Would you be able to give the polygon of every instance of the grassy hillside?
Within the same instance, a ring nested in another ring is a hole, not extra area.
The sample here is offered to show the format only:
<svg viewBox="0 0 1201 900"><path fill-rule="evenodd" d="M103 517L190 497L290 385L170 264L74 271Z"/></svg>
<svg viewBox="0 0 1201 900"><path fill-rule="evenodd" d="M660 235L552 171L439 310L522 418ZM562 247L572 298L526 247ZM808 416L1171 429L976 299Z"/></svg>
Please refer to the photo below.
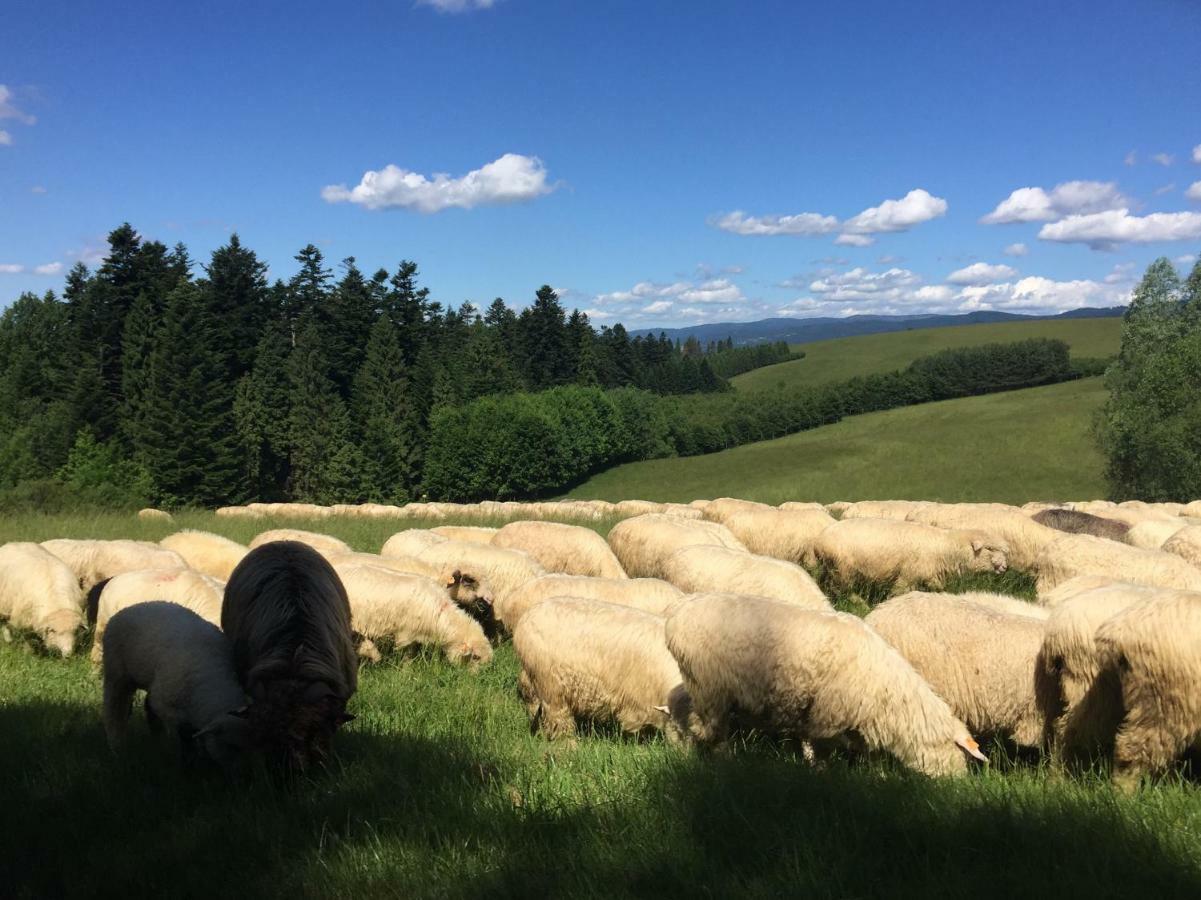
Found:
<svg viewBox="0 0 1201 900"><path fill-rule="evenodd" d="M788 388L848 379L855 376L903 368L915 359L944 349L994 343L1004 343L1039 337L1062 339L1070 345L1074 357L1104 357L1116 354L1119 344L1122 320L1118 318L1056 320L957 326L845 338L798 345L806 354L805 358L765 367L736 377L731 382L740 390L765 390L782 386Z"/></svg>
<svg viewBox="0 0 1201 900"><path fill-rule="evenodd" d="M1034 499L1103 497L1102 460L1089 433L1092 415L1106 397L1100 378L1092 378L1057 385L922 405L849 418L837 424L705 456L654 460L625 465L601 473L571 492L572 497L618 500L628 498L673 501L730 496L776 503L791 499L825 501L879 498L919 498L949 501L994 501L1019 503Z"/></svg>

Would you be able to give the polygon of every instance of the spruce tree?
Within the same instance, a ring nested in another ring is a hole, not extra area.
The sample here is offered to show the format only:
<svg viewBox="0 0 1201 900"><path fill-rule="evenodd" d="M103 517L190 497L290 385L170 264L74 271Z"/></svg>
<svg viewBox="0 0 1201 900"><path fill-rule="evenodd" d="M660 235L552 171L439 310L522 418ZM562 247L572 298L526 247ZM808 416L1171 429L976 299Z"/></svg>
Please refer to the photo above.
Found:
<svg viewBox="0 0 1201 900"><path fill-rule="evenodd" d="M319 318L325 352L330 363L331 375L342 397L349 398L355 375L362 363L373 325L381 311L376 306L378 298L356 265L354 257L349 257L343 261L344 275L330 295Z"/></svg>
<svg viewBox="0 0 1201 900"><path fill-rule="evenodd" d="M372 329L363 363L355 378L352 407L364 463L364 494L374 502L396 503L406 501L416 478L415 435L408 429L412 416L408 401L408 382L396 330L388 316L380 315Z"/></svg>
<svg viewBox="0 0 1201 900"><path fill-rule="evenodd" d="M267 326L257 345L253 370L239 380L235 393L235 420L245 475L251 494L261 500L278 500L284 497L289 475L289 462L291 439L289 360L292 348L289 326L282 322L273 322Z"/></svg>
<svg viewBox="0 0 1201 900"><path fill-rule="evenodd" d="M536 293L534 303L519 316L518 321L527 379L531 390L540 390L569 382L572 378L572 358L564 312L557 295L549 285L543 285Z"/></svg>
<svg viewBox="0 0 1201 900"><path fill-rule="evenodd" d="M226 244L214 250L206 268L205 302L216 321L226 347L226 362L229 376L234 382L250 371L254 362L256 347L272 313L266 278L267 267L253 252L242 244L235 232Z"/></svg>
<svg viewBox="0 0 1201 900"><path fill-rule="evenodd" d="M414 262L402 260L390 281L391 289L386 298L387 312L394 324L405 365L410 368L415 365L423 347L427 341L427 319L431 313L428 288L417 288L418 267Z"/></svg>

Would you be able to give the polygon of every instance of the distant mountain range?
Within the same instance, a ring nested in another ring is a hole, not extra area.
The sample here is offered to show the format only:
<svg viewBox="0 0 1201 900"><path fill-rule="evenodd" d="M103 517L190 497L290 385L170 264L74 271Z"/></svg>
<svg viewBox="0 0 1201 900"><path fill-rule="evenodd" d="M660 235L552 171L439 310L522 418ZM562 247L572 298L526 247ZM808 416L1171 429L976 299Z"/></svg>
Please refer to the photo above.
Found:
<svg viewBox="0 0 1201 900"><path fill-rule="evenodd" d="M694 335L702 344L731 337L736 345L743 345L779 341L797 344L842 337L949 326L1030 320L1118 317L1126 311L1124 306L1103 308L1080 308L1052 316L1033 316L997 311L981 311L964 314L920 314L904 316L859 315L842 318L772 318L751 322L705 324L676 328L630 329L630 335L666 334L671 339L685 340Z"/></svg>

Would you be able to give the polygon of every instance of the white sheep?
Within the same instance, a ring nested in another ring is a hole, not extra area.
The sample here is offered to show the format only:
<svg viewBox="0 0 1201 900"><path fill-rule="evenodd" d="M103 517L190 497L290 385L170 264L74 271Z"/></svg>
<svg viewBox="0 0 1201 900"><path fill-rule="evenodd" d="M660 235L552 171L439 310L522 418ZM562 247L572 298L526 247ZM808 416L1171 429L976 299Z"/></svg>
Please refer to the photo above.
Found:
<svg viewBox="0 0 1201 900"><path fill-rule="evenodd" d="M160 540L159 545L178 554L189 567L219 580L227 581L235 568L249 551L248 547L223 536L203 531L183 530Z"/></svg>
<svg viewBox="0 0 1201 900"><path fill-rule="evenodd" d="M702 743L725 742L733 716L812 744L821 753L833 743L860 742L860 749L887 751L906 766L931 775L954 775L966 772L966 755L985 760L966 727L905 660L857 617L843 613L817 611L766 599L724 594L702 594L693 597L668 617L665 632L668 647L678 664L693 705L693 732Z"/></svg>
<svg viewBox="0 0 1201 900"><path fill-rule="evenodd" d="M632 577L663 577L663 565L670 554L686 546L699 545L722 546L729 549L745 551L745 546L726 528L718 523L689 520L661 514L635 516L618 523L608 534L608 543L627 574Z"/></svg>
<svg viewBox="0 0 1201 900"><path fill-rule="evenodd" d="M1044 618L1001 611L996 605L950 594L910 592L884 602L867 615L864 621L904 657L974 734L1009 739L1020 747L1042 749L1046 742L1047 717L1036 699L1036 665L1044 635Z"/></svg>
<svg viewBox="0 0 1201 900"><path fill-rule="evenodd" d="M830 603L810 575L799 566L783 560L719 547L700 545L681 548L670 555L664 563L664 578L686 594L712 592L754 595L799 605L813 609L831 610Z"/></svg>
<svg viewBox="0 0 1201 900"><path fill-rule="evenodd" d="M1196 500L1184 505L1182 509L1178 511L1177 515L1192 517L1201 518L1201 500Z"/></svg>
<svg viewBox="0 0 1201 900"><path fill-rule="evenodd" d="M1038 573L1038 590L1041 595L1077 575L1103 575L1116 579L1153 586L1189 590L1201 590L1201 569L1191 565L1172 553L1146 550L1087 535L1065 535L1046 546L1036 559L1035 566Z"/></svg>
<svg viewBox="0 0 1201 900"><path fill-rule="evenodd" d="M523 616L514 631L513 646L522 666L518 686L533 724L546 738L575 735L577 718L601 724L615 721L626 734L637 735L650 731L663 731L669 742L676 743L688 739L689 704L678 666L666 647L663 617L626 607L583 598L556 597L537 604Z"/></svg>
<svg viewBox="0 0 1201 900"><path fill-rule="evenodd" d="M153 521L170 522L173 518L169 512L154 508L143 508L138 511L136 515L137 519L144 521Z"/></svg>
<svg viewBox="0 0 1201 900"><path fill-rule="evenodd" d="M683 592L665 581L650 578L612 579L561 574L556 573L544 575L526 582L496 604L496 617L510 633L527 611L538 603L555 596L569 596L597 600L616 605L625 606L658 615L664 615L685 598Z"/></svg>
<svg viewBox="0 0 1201 900"><path fill-rule="evenodd" d="M731 514L725 520L724 524L746 547L750 552L799 564L810 558L817 538L823 530L837 521L821 508L778 510L769 507L764 510L745 510Z"/></svg>
<svg viewBox="0 0 1201 900"><path fill-rule="evenodd" d="M1188 523L1178 517L1175 521L1167 520L1150 519L1136 524L1129 527L1124 536L1124 542L1141 549L1152 550L1160 550L1168 540L1178 532L1188 527Z"/></svg>
<svg viewBox="0 0 1201 900"><path fill-rule="evenodd" d="M293 541L305 544L323 554L328 553L340 553L351 552L351 548L343 541L335 537L320 533L296 529L273 529L258 534L249 542L248 549L253 550L267 543L281 541Z"/></svg>
<svg viewBox="0 0 1201 900"><path fill-rule="evenodd" d="M722 497L711 501L703 508L702 515L705 520L725 524L730 517L738 513L770 510L774 511L776 509L766 504L729 497Z"/></svg>
<svg viewBox="0 0 1201 900"><path fill-rule="evenodd" d="M615 579L627 578L626 573L604 539L594 530L579 526L547 522L526 521L509 523L499 530L491 544L496 547L526 552L549 572Z"/></svg>
<svg viewBox="0 0 1201 900"><path fill-rule="evenodd" d="M943 528L983 531L1009 547L1008 562L1016 570L1026 572L1034 570L1038 554L1050 543L1062 537L1064 533L1034 521L1019 509L1001 504L962 503L958 504L928 504L911 512L907 520Z"/></svg>
<svg viewBox="0 0 1201 900"><path fill-rule="evenodd" d="M1008 595L989 592L970 591L948 596L953 596L987 606L996 611L1013 615L1018 615L1040 620L1046 620L1050 613L1049 609L1036 603Z"/></svg>
<svg viewBox="0 0 1201 900"><path fill-rule="evenodd" d="M829 513L825 505L812 501L787 501L779 504L777 508L782 511L793 511L806 512L814 510Z"/></svg>
<svg viewBox="0 0 1201 900"><path fill-rule="evenodd" d="M451 600L442 584L422 576L404 574L380 567L355 563L344 563L333 566L346 590L350 605L353 631L362 639L359 648L360 655L378 662L381 657L375 643L382 639L392 642L396 649L427 646L439 648L450 662L477 665L491 661L492 649L480 625Z"/></svg>
<svg viewBox="0 0 1201 900"><path fill-rule="evenodd" d="M419 575L436 580L442 578L444 573L438 567L420 560L413 556L395 554L381 555L352 551L343 553L321 553L336 569L338 565L357 563L385 568L405 574Z"/></svg>
<svg viewBox="0 0 1201 900"><path fill-rule="evenodd" d="M525 552L466 542L448 540L430 545L418 555L418 559L437 568L443 572L453 572L470 573L472 577L487 584L492 592L492 602L499 604L513 591L526 582L545 574L546 570Z"/></svg>
<svg viewBox="0 0 1201 900"><path fill-rule="evenodd" d="M224 766L232 763L251 746L251 733L246 717L244 692L236 676L231 644L218 628L180 605L156 601L127 608L113 617L104 636L103 723L110 748L117 752L123 743L135 692L146 690L145 712L152 729L163 730L189 743L195 741L207 757Z"/></svg>
<svg viewBox="0 0 1201 900"><path fill-rule="evenodd" d="M496 527L468 526L438 526L430 530L432 533L448 539L484 544L491 544L498 531Z"/></svg>
<svg viewBox="0 0 1201 900"><path fill-rule="evenodd" d="M154 601L171 602L189 609L206 621L219 627L224 589L224 582L190 569L163 570L157 569L123 573L95 586L87 597L87 618L93 629L92 662L98 666L102 660L104 643L103 637L109 621L120 610L139 604Z"/></svg>
<svg viewBox="0 0 1201 900"><path fill-rule="evenodd" d="M444 542L449 539L426 529L413 528L398 532L386 540L380 551L381 556L396 556L417 558L426 549L432 545Z"/></svg>
<svg viewBox="0 0 1201 900"><path fill-rule="evenodd" d="M1102 588L1116 587L1141 589L1148 592L1155 589L1145 585L1139 585L1113 577L1102 575L1083 575L1074 577L1060 583L1053 588L1039 592L1037 602L1041 607L1051 609L1076 596Z"/></svg>
<svg viewBox="0 0 1201 900"><path fill-rule="evenodd" d="M897 593L925 586L936 588L943 586L949 577L966 572L1006 572L1008 547L1001 541L983 532L943 529L912 522L886 519L844 518L825 529L816 539L813 551L814 559L825 567L837 583L848 586L861 579L880 584L890 584Z"/></svg>
<svg viewBox="0 0 1201 900"><path fill-rule="evenodd" d="M1166 540L1161 549L1165 552L1175 555L1196 567L1201 568L1201 525L1190 525L1176 532Z"/></svg>
<svg viewBox="0 0 1201 900"><path fill-rule="evenodd" d="M149 569L176 569L186 567L186 563L180 555L155 544L129 540L89 540L55 539L42 542L42 547L61 560L75 573L81 588L85 593L91 590L97 583L125 572Z"/></svg>
<svg viewBox="0 0 1201 900"><path fill-rule="evenodd" d="M11 542L0 547L0 619L6 620L10 626L35 632L46 647L67 658L74 652L77 633L83 621L83 595L76 575L65 563L38 544L29 542Z"/></svg>
<svg viewBox="0 0 1201 900"><path fill-rule="evenodd" d="M862 518L904 520L915 511L932 505L929 501L907 500L882 500L878 501L859 501L845 505L841 511L840 519L849 519Z"/></svg>
<svg viewBox="0 0 1201 900"><path fill-rule="evenodd" d="M613 514L622 517L631 517L652 514L661 514L663 510L663 504L651 501L629 499L616 502L613 507Z"/></svg>

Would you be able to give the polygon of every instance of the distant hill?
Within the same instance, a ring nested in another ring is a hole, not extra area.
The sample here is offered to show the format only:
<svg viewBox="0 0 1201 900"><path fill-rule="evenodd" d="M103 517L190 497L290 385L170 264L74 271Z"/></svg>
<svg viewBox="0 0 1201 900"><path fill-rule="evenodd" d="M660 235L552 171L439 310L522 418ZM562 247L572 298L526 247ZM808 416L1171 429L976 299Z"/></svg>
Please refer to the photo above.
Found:
<svg viewBox="0 0 1201 900"><path fill-rule="evenodd" d="M694 335L702 344L731 337L736 345L781 341L797 344L843 337L962 325L1046 320L1119 317L1126 311L1124 306L1105 308L1082 308L1051 316L1031 316L999 311L981 311L964 314L921 314L904 316L860 315L841 318L770 318L753 322L704 324L679 328L654 328L631 330L631 335L666 334L671 339L685 340Z"/></svg>

